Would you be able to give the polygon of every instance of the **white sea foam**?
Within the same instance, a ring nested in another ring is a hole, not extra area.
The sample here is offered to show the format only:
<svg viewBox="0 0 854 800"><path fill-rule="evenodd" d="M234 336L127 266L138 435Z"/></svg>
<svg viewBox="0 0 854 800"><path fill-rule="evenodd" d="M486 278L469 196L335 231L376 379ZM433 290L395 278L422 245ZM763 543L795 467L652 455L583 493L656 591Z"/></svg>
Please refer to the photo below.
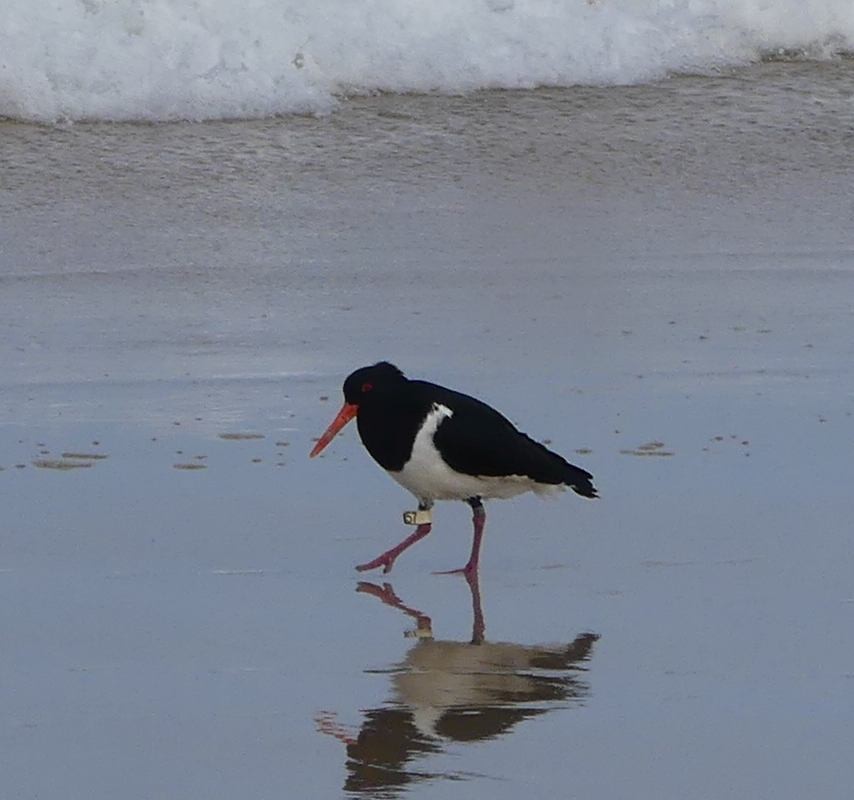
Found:
<svg viewBox="0 0 854 800"><path fill-rule="evenodd" d="M369 92L467 91L479 88L515 88L551 85L640 83L678 72L701 71L746 63L784 49L821 59L854 49L854 2L847 0L314 0L297 3L278 0L3 0L0 10L0 116L41 121L68 119L147 120L257 117L283 113L328 111L346 95Z"/></svg>

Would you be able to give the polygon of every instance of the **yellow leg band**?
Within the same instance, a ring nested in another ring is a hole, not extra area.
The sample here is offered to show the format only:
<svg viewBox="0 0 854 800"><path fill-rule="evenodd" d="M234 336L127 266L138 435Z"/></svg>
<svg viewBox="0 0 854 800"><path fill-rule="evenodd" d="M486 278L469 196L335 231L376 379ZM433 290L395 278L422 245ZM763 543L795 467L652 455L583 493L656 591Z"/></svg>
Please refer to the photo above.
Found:
<svg viewBox="0 0 854 800"><path fill-rule="evenodd" d="M419 510L415 511L407 511L403 513L403 522L407 525L415 525L430 524L432 520L431 510Z"/></svg>

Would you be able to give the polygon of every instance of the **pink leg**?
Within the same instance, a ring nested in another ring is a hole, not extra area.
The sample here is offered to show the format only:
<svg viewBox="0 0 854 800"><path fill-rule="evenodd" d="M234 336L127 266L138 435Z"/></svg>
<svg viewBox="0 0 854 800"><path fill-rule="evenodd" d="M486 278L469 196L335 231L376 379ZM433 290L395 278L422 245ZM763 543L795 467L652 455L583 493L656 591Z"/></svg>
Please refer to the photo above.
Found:
<svg viewBox="0 0 854 800"><path fill-rule="evenodd" d="M426 523L418 526L413 533L397 545L383 553L379 556L371 561L355 566L359 572L373 569L382 566L384 574L390 572L396 558L405 550L430 533L431 529L431 523Z"/></svg>
<svg viewBox="0 0 854 800"><path fill-rule="evenodd" d="M469 578L477 575L479 566L479 558L481 545L485 524L485 510L479 500L469 501L473 511L473 519L472 517L474 531L472 549L468 563L463 568L452 570L439 572L434 574L462 574Z"/></svg>

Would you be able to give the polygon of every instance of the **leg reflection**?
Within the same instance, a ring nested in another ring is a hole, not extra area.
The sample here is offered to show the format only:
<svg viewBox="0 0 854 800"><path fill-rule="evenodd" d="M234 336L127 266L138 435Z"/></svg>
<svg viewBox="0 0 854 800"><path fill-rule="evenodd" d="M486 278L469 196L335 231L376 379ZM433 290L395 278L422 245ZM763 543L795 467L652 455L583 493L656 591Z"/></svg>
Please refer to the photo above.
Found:
<svg viewBox="0 0 854 800"><path fill-rule="evenodd" d="M362 581L357 584L357 592L371 595L381 600L384 604L398 609L416 620L416 629L406 632L405 636L421 638L433 638L431 618L424 613L405 605L396 594L389 583L384 583L381 587L376 584Z"/></svg>

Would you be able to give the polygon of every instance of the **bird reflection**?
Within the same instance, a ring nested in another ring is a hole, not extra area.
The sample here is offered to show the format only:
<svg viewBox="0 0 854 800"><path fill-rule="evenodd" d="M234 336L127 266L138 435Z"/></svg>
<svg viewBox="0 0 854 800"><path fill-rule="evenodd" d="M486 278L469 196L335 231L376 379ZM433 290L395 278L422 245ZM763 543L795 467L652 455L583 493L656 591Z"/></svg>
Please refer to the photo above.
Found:
<svg viewBox="0 0 854 800"><path fill-rule="evenodd" d="M334 714L326 711L316 716L317 729L342 741L347 749L347 777L344 790L357 795L393 797L414 781L442 777L462 778L465 773L439 774L412 768L411 761L443 751L448 744L489 740L507 734L523 720L583 702L589 690L582 677L598 634L582 633L568 644L540 646L487 642L477 575L468 580L472 601L472 635L470 641L435 640L430 616L403 603L390 584L358 583L357 591L374 597L412 618L416 623L405 635L416 640L404 659L390 674L393 697L389 704L363 711L363 719L357 732L338 723Z"/></svg>

